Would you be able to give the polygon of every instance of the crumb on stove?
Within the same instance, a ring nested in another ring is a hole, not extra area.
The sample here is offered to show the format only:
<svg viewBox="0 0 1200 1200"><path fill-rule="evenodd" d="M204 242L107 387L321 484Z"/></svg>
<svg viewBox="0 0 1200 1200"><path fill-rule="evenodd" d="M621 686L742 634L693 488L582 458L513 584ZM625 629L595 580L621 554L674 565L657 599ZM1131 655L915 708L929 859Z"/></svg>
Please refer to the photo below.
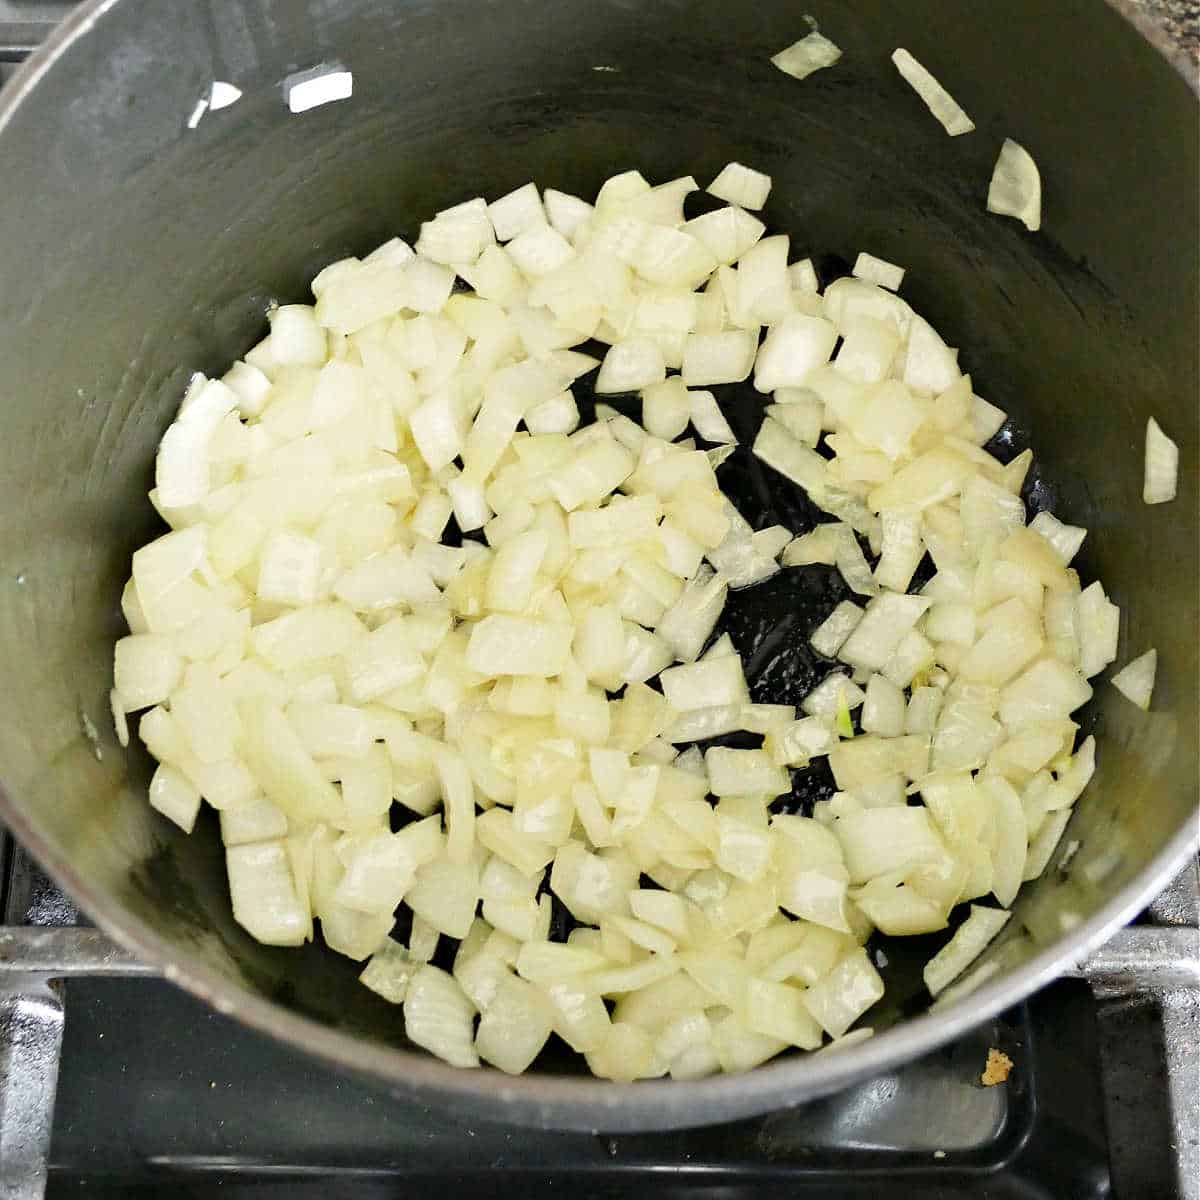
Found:
<svg viewBox="0 0 1200 1200"><path fill-rule="evenodd" d="M981 1081L984 1086L993 1086L1006 1082L1013 1067L1013 1059L998 1049L992 1046L989 1050L985 1068L981 1076Z"/></svg>
<svg viewBox="0 0 1200 1200"><path fill-rule="evenodd" d="M946 1156L946 1152L940 1149L935 1151L933 1155L935 1159L944 1159Z"/></svg>

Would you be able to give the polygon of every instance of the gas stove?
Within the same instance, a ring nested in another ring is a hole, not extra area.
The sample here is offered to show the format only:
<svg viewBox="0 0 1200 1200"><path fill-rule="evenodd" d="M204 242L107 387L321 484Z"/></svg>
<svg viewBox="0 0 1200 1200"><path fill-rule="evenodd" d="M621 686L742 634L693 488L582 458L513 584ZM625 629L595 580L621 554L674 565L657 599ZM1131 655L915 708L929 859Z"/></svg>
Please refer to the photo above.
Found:
<svg viewBox="0 0 1200 1200"><path fill-rule="evenodd" d="M448 1113L395 1098L374 1084L338 1074L203 1007L88 926L18 845L9 841L5 855L4 927L0 927L0 1196L13 1200L50 1196L147 1197L165 1193L255 1198L425 1196L436 1186L469 1200L493 1196L611 1198L641 1195L860 1200L885 1187L892 1200L1123 1197L1141 1200L1197 1197L1200 982L1197 954L1197 874L1190 867L1144 916L1068 977L963 1039L917 1062L818 1102L723 1126L671 1133L611 1136L540 1131L483 1122L466 1125ZM979 1079L991 1048L1003 1050L1015 1063L1006 1084L985 1088Z"/></svg>
<svg viewBox="0 0 1200 1200"><path fill-rule="evenodd" d="M0 832L0 1200L33 1200L41 1195L287 1197L423 1197L439 1187L464 1198L561 1196L592 1200L641 1195L855 1200L886 1190L891 1200L1120 1197L1130 1200L1200 1199L1200 960L1197 928L1200 892L1195 864L1134 924L1072 973L1023 1004L926 1058L817 1102L724 1126L657 1134L605 1136L463 1122L452 1114L396 1098L376 1084L337 1073L200 1005L92 928L17 844ZM0 0L0 86L70 7L70 3ZM986 1088L979 1079L993 1047L1015 1064L1005 1084ZM1189 5L1157 0L1168 12Z"/></svg>

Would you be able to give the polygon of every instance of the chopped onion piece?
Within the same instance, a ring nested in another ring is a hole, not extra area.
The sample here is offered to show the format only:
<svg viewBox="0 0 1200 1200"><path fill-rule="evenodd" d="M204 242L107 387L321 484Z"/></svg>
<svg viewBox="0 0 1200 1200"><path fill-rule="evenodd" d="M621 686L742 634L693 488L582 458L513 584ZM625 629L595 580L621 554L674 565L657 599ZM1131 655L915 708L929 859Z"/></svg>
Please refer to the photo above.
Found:
<svg viewBox="0 0 1200 1200"><path fill-rule="evenodd" d="M810 643L820 654L833 658L863 616L863 610L850 601L842 601L810 637Z"/></svg>
<svg viewBox="0 0 1200 1200"><path fill-rule="evenodd" d="M611 394L639 390L661 382L665 379L665 369L661 348L650 338L636 338L625 342L612 344L602 364L595 388L597 394Z"/></svg>
<svg viewBox="0 0 1200 1200"><path fill-rule="evenodd" d="M475 1009L455 978L431 964L425 964L409 981L404 1001L405 1026L408 1039L455 1066L474 1067L479 1065L479 1058L473 1044L473 1024Z"/></svg>
<svg viewBox="0 0 1200 1200"><path fill-rule="evenodd" d="M256 843L227 849L226 862L234 917L253 937L267 945L299 946L311 935L311 916L299 902L286 850L282 841Z"/></svg>
<svg viewBox="0 0 1200 1200"><path fill-rule="evenodd" d="M771 180L769 176L735 162L729 162L706 189L709 194L745 209L756 210L761 209L765 203L771 187Z"/></svg>
<svg viewBox="0 0 1200 1200"><path fill-rule="evenodd" d="M149 789L149 801L152 807L167 817L187 833L191 832L200 809L201 797L199 790L179 771L168 765L160 764L153 775Z"/></svg>
<svg viewBox="0 0 1200 1200"><path fill-rule="evenodd" d="M511 976L502 982L481 1017L475 1043L479 1057L509 1074L520 1074L533 1062L549 1037L554 1025L554 1012L549 1002L539 989L522 979Z"/></svg>
<svg viewBox="0 0 1200 1200"><path fill-rule="evenodd" d="M681 435L684 431L691 417L691 402L688 391L677 375L642 390L643 414L642 424L649 434L669 441Z"/></svg>
<svg viewBox="0 0 1200 1200"><path fill-rule="evenodd" d="M491 222L497 239L503 242L511 240L527 230L546 224L546 216L536 184L527 183L487 206L487 215Z"/></svg>
<svg viewBox="0 0 1200 1200"><path fill-rule="evenodd" d="M861 725L864 732L877 734L882 737L892 738L901 736L905 731L905 719L906 705L903 691L881 675L875 674L868 681L861 719Z"/></svg>
<svg viewBox="0 0 1200 1200"><path fill-rule="evenodd" d="M770 392L780 388L803 386L812 371L828 362L839 333L832 323L822 318L797 314L788 316L772 327L758 354L755 367L754 386L760 392Z"/></svg>
<svg viewBox="0 0 1200 1200"><path fill-rule="evenodd" d="M689 411L690 421L700 437L709 442L731 444L737 442L737 438L719 406L712 392L693 390L688 392Z"/></svg>
<svg viewBox="0 0 1200 1200"><path fill-rule="evenodd" d="M956 136L974 131L975 124L933 75L906 50L901 48L893 51L892 60L900 74L914 89L950 136Z"/></svg>
<svg viewBox="0 0 1200 1200"><path fill-rule="evenodd" d="M473 627L467 652L467 666L485 676L496 677L511 675L547 677L557 675L565 666L573 631L571 626L506 615L491 615Z"/></svg>
<svg viewBox="0 0 1200 1200"><path fill-rule="evenodd" d="M763 223L739 206L732 206L703 214L685 223L684 230L702 242L722 266L732 264L750 249L762 236L765 231Z"/></svg>
<svg viewBox="0 0 1200 1200"><path fill-rule="evenodd" d="M1008 921L1012 913L1005 910L972 905L968 917L958 928L951 939L925 966L923 976L927 988L933 996L937 996L967 968L996 936Z"/></svg>
<svg viewBox="0 0 1200 1200"><path fill-rule="evenodd" d="M709 776L710 791L717 796L753 795L774 797L791 791L791 782L786 770L776 766L763 750L739 750L713 746L704 754Z"/></svg>
<svg viewBox="0 0 1200 1200"><path fill-rule="evenodd" d="M859 252L852 271L852 275L893 291L899 291L906 269L864 252Z"/></svg>
<svg viewBox="0 0 1200 1200"><path fill-rule="evenodd" d="M1078 599L1078 633L1080 641L1080 670L1086 679L1096 675L1116 658L1119 638L1120 611L1107 597L1101 582L1095 581L1082 591Z"/></svg>
<svg viewBox="0 0 1200 1200"><path fill-rule="evenodd" d="M1068 565L1079 551L1087 535L1087 529L1066 524L1057 519L1048 509L1037 513L1028 526L1039 533L1052 547L1064 566Z"/></svg>
<svg viewBox="0 0 1200 1200"><path fill-rule="evenodd" d="M405 947L389 938L370 958L359 976L359 981L394 1005L403 1003L413 977L422 965L412 959Z"/></svg>
<svg viewBox="0 0 1200 1200"><path fill-rule="evenodd" d="M844 674L840 672L835 672L827 677L807 694L801 704L802 709L808 716L824 718L831 724L843 706L848 711L862 704L865 699L865 693Z"/></svg>
<svg viewBox="0 0 1200 1200"><path fill-rule="evenodd" d="M834 826L834 831L842 847L851 883L864 883L879 876L898 871L905 871L940 858L946 850L925 808L888 806L842 817ZM855 743L843 743L835 753L841 753Z"/></svg>
<svg viewBox="0 0 1200 1200"><path fill-rule="evenodd" d="M1145 447L1145 472L1143 499L1146 504L1156 504L1168 502L1174 499L1177 493L1177 485L1179 453L1177 445L1163 432L1155 418L1151 417L1147 423Z"/></svg>
<svg viewBox="0 0 1200 1200"><path fill-rule="evenodd" d="M1157 653L1155 649L1151 649L1129 663L1111 679L1112 684L1133 703L1143 710L1149 710L1155 679L1157 660Z"/></svg>
<svg viewBox="0 0 1200 1200"><path fill-rule="evenodd" d="M589 218L594 210L592 205L576 196L547 188L544 193L543 200L546 215L552 227L569 240Z"/></svg>
<svg viewBox="0 0 1200 1200"><path fill-rule="evenodd" d="M815 30L771 58L772 64L785 73L801 80L818 70L834 65L842 55L841 48Z"/></svg>
<svg viewBox="0 0 1200 1200"><path fill-rule="evenodd" d="M1047 814L1030 844L1022 877L1025 882L1038 878L1042 873L1056 850L1072 814L1072 809L1068 807Z"/></svg>
<svg viewBox="0 0 1200 1200"><path fill-rule="evenodd" d="M802 996L805 1006L823 1029L833 1038L841 1038L856 1020L884 995L883 982L863 948L856 948L839 961L835 967L805 990Z"/></svg>
<svg viewBox="0 0 1200 1200"><path fill-rule="evenodd" d="M738 705L748 702L749 694L740 659L737 654L670 668L661 674L660 683L669 704L678 712L721 705Z"/></svg>
<svg viewBox="0 0 1200 1200"><path fill-rule="evenodd" d="M837 745L837 738L826 722L817 717L810 716L770 731L764 741L764 747L768 750L775 764L800 767L806 766L811 758L827 754Z"/></svg>
<svg viewBox="0 0 1200 1200"><path fill-rule="evenodd" d="M751 334L736 330L710 334L693 333L686 336L684 343L681 369L684 382L690 387L697 386L701 387L740 382L748 377L753 369L757 350L757 341Z"/></svg>
<svg viewBox="0 0 1200 1200"><path fill-rule="evenodd" d="M1017 142L1006 138L994 168L987 197L987 211L1020 219L1030 232L1039 230L1041 222L1041 180L1037 166L1031 155Z"/></svg>
<svg viewBox="0 0 1200 1200"><path fill-rule="evenodd" d="M769 417L763 421L753 447L753 454L809 493L823 494L827 484L827 461L813 449L797 439L779 422Z"/></svg>

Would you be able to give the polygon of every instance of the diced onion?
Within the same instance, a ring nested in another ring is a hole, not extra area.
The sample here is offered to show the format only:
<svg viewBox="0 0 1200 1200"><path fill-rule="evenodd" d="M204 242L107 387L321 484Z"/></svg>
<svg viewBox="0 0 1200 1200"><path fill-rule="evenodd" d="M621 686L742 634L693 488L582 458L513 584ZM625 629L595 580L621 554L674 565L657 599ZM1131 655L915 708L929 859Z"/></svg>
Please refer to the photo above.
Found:
<svg viewBox="0 0 1200 1200"><path fill-rule="evenodd" d="M857 257L852 272L854 276L894 291L899 291L906 269L864 252L860 252Z"/></svg>
<svg viewBox="0 0 1200 1200"><path fill-rule="evenodd" d="M426 963L409 981L404 1000L405 1025L409 1039L454 1065L462 1067L479 1066L479 1058L473 1043L474 1006L453 977L436 967Z"/></svg>
<svg viewBox="0 0 1200 1200"><path fill-rule="evenodd" d="M1147 504L1156 504L1168 502L1174 499L1177 493L1178 462L1179 458L1178 447L1162 430L1155 418L1148 418L1146 433L1143 500Z"/></svg>
<svg viewBox="0 0 1200 1200"><path fill-rule="evenodd" d="M311 283L315 303L273 307L269 335L216 382L196 374L160 447L152 502L172 530L138 550L120 602L131 632L114 646L113 725L124 746L128 713L143 712L136 732L158 762L147 799L163 817L190 833L204 804L218 812L235 919L261 942L292 947L312 938L361 963L363 984L403 1010L408 1040L455 1065L526 1071L555 1032L605 1078L699 1078L870 1034L850 1027L880 998L883 982L862 947L873 931L901 937L945 930L957 905L992 894L1005 906L1046 866L1096 766L1096 743L1070 718L1119 649L1120 613L1101 587L1068 569L1088 532L1040 512L1028 526L1022 491L1031 451L1002 464L985 449L1006 415L976 395L954 349L895 292L904 270L867 254L822 293L814 266L749 212L768 200L770 177L730 162L708 190L732 204L684 221L691 175L654 186L634 170L607 180L594 202L528 183L490 203L477 196L424 222L415 250L399 239L327 266ZM812 652L843 664L786 705L751 690L736 639L720 627L729 592L814 565L833 599L810 636ZM747 468L736 434L764 407L750 453L832 517L803 532L737 511L717 478ZM982 951L1008 914L977 907L926 969L928 988L938 994ZM803 817L770 812L801 771L823 757L839 790ZM1145 499L1174 496L1177 450L1150 422ZM838 49L815 33L774 60L798 78L837 59ZM575 382L596 368L597 395L639 394L641 425L614 399L582 427ZM1112 677L1134 704L1150 704L1153 650ZM962 112L919 67L911 81L954 132L964 131ZM715 390L751 377L771 403L752 408ZM608 345L603 362L575 348L593 338ZM564 940L553 908L577 923Z"/></svg>
<svg viewBox="0 0 1200 1200"><path fill-rule="evenodd" d="M914 89L950 136L956 136L974 131L974 123L933 75L905 49L899 48L892 53L892 61L901 75Z"/></svg>
<svg viewBox="0 0 1200 1200"><path fill-rule="evenodd" d="M772 64L785 73L802 80L817 70L831 66L839 60L842 54L841 48L815 30L771 58Z"/></svg>
<svg viewBox="0 0 1200 1200"><path fill-rule="evenodd" d="M1031 155L1018 143L1006 137L993 171L987 197L987 211L1019 219L1031 231L1038 231L1041 223L1041 179L1037 166Z"/></svg>
<svg viewBox="0 0 1200 1200"><path fill-rule="evenodd" d="M1148 710L1153 692L1157 662L1157 653L1155 649L1151 649L1129 663L1111 679L1113 686L1141 709Z"/></svg>
<svg viewBox="0 0 1200 1200"><path fill-rule="evenodd" d="M1012 914L1005 910L972 905L968 917L958 928L948 943L926 964L923 974L925 984L932 995L937 996L972 963L1007 923Z"/></svg>
<svg viewBox="0 0 1200 1200"><path fill-rule="evenodd" d="M707 189L710 195L744 209L757 210L763 208L771 187L771 180L769 176L736 162L729 162L719 173Z"/></svg>

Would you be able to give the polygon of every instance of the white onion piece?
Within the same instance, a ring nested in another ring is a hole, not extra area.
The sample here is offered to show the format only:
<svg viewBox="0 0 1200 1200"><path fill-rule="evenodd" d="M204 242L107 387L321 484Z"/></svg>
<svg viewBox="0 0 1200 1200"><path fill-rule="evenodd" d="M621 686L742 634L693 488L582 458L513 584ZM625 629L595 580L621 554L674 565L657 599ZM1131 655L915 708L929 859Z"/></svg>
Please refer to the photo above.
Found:
<svg viewBox="0 0 1200 1200"><path fill-rule="evenodd" d="M115 693L119 696L123 712L132 712L164 702L181 681L184 665L172 639L164 635L144 634L127 636L116 643L114 670Z"/></svg>
<svg viewBox="0 0 1200 1200"><path fill-rule="evenodd" d="M812 495L820 496L827 486L827 471L826 460L814 450L793 437L781 423L769 417L763 422L753 447L753 454Z"/></svg>
<svg viewBox="0 0 1200 1200"><path fill-rule="evenodd" d="M1028 833L1021 799L1008 781L998 776L985 772L980 777L981 791L990 798L994 833L992 852L993 878L992 891L999 903L1006 908L1011 906L1022 881L1026 867Z"/></svg>
<svg viewBox="0 0 1200 1200"><path fill-rule="evenodd" d="M820 653L828 657L834 657L863 616L863 610L851 601L842 601L810 637L810 644Z"/></svg>
<svg viewBox="0 0 1200 1200"><path fill-rule="evenodd" d="M1031 155L1017 142L1006 138L993 170L987 197L987 211L1019 219L1029 231L1038 231L1041 223L1041 180L1037 166Z"/></svg>
<svg viewBox="0 0 1200 1200"><path fill-rule="evenodd" d="M571 240L582 224L588 220L593 211L593 206L580 198L570 194L547 188L544 193L543 200L546 215L552 227L565 237Z"/></svg>
<svg viewBox="0 0 1200 1200"><path fill-rule="evenodd" d="M467 651L467 665L484 677L525 676L551 677L558 674L564 668L570 649L573 631L571 626L506 615L491 615L473 627Z"/></svg>
<svg viewBox="0 0 1200 1200"><path fill-rule="evenodd" d="M299 903L286 850L281 841L257 843L226 849L226 861L234 918L258 940L268 945L299 946L312 935L311 916Z"/></svg>
<svg viewBox="0 0 1200 1200"><path fill-rule="evenodd" d="M837 550L835 562L839 572L851 590L860 595L875 596L879 594L879 588L863 551L852 529L847 526L841 526L842 535Z"/></svg>
<svg viewBox="0 0 1200 1200"><path fill-rule="evenodd" d="M409 980L404 1001L405 1028L410 1040L456 1066L474 1067L479 1065L479 1058L473 1044L474 1007L454 977L427 963Z"/></svg>
<svg viewBox="0 0 1200 1200"><path fill-rule="evenodd" d="M1059 521L1049 510L1043 510L1037 514L1030 523L1030 528L1035 530L1049 542L1064 565L1068 565L1080 549L1087 535L1087 530L1081 527L1072 526Z"/></svg>
<svg viewBox="0 0 1200 1200"><path fill-rule="evenodd" d="M930 601L921 597L886 592L869 602L864 615L840 650L839 657L851 666L863 670L878 670L882 669L905 635L912 630L929 605Z"/></svg>
<svg viewBox="0 0 1200 1200"><path fill-rule="evenodd" d="M1078 633L1080 641L1080 670L1085 678L1091 678L1116 659L1120 624L1120 611L1107 597L1100 581L1094 581L1078 597Z"/></svg>
<svg viewBox="0 0 1200 1200"><path fill-rule="evenodd" d="M238 396L231 388L216 380L203 380L191 390L176 420L164 434L156 460L156 480L160 503L169 508L184 507L197 503L209 493L210 484L209 445L222 419L238 406Z"/></svg>
<svg viewBox="0 0 1200 1200"><path fill-rule="evenodd" d="M778 69L795 78L802 80L817 70L831 66L840 59L843 51L836 45L815 30L772 57L771 61Z"/></svg>
<svg viewBox="0 0 1200 1200"><path fill-rule="evenodd" d="M755 367L754 386L759 392L769 392L777 389L802 386L811 372L828 361L837 340L837 330L830 322L818 317L792 315L772 327L758 354Z"/></svg>
<svg viewBox="0 0 1200 1200"><path fill-rule="evenodd" d="M1179 454L1177 445L1164 433L1156 420L1152 417L1148 419L1146 432L1143 500L1147 504L1156 504L1168 502L1174 499L1177 493L1178 464Z"/></svg>
<svg viewBox="0 0 1200 1200"><path fill-rule="evenodd" d="M1129 663L1111 679L1112 684L1133 703L1143 710L1149 709L1154 686L1157 662L1157 654L1155 649L1151 649Z"/></svg>
<svg viewBox="0 0 1200 1200"><path fill-rule="evenodd" d="M636 338L625 342L612 345L603 362L595 386L596 394L611 394L639 390L661 382L665 379L665 368L661 348L650 338Z"/></svg>
<svg viewBox="0 0 1200 1200"><path fill-rule="evenodd" d="M810 716L825 718L831 724L840 709L851 710L862 704L866 694L843 673L835 672L827 677L805 697L801 704L803 711Z"/></svg>
<svg viewBox="0 0 1200 1200"><path fill-rule="evenodd" d="M905 272L904 268L874 256L866 252L859 252L852 271L853 276L862 279L893 291L899 291Z"/></svg>
<svg viewBox="0 0 1200 1200"><path fill-rule="evenodd" d="M805 1006L823 1029L833 1038L841 1038L854 1022L883 995L885 985L863 949L855 948L839 961L835 967L805 990L802 997Z"/></svg>
<svg viewBox="0 0 1200 1200"><path fill-rule="evenodd" d="M491 222L497 241L506 242L529 230L546 224L546 216L537 187L531 182L516 189L487 206L487 215Z"/></svg>
<svg viewBox="0 0 1200 1200"><path fill-rule="evenodd" d="M574 258L576 252L569 242L556 230L547 225L535 225L520 234L507 244L506 249L509 257L521 273L530 278L545 276Z"/></svg>
<svg viewBox="0 0 1200 1200"><path fill-rule="evenodd" d="M790 779L786 771L776 766L763 750L739 750L713 746L705 754L705 761L709 776L709 789L716 796L735 796L746 795L775 797L790 791Z"/></svg>
<svg viewBox="0 0 1200 1200"><path fill-rule="evenodd" d="M721 265L729 265L741 258L763 235L765 228L762 222L744 209L734 205L701 215L685 223L683 229L701 242Z"/></svg>
<svg viewBox="0 0 1200 1200"><path fill-rule="evenodd" d="M669 441L681 435L689 424L692 406L689 394L680 377L674 376L661 383L654 384L642 390L643 426L650 435Z"/></svg>
<svg viewBox="0 0 1200 1200"><path fill-rule="evenodd" d="M748 333L734 330L711 334L689 334L684 341L682 364L682 375L686 385L703 387L740 382L749 376L754 366L757 347L756 339Z"/></svg>
<svg viewBox="0 0 1200 1200"><path fill-rule="evenodd" d="M974 131L974 123L932 74L906 50L901 48L894 51L891 57L894 64L902 76L914 89L950 136L956 136Z"/></svg>
<svg viewBox="0 0 1200 1200"><path fill-rule="evenodd" d="M1005 910L972 905L967 919L960 925L951 939L925 966L923 976L926 986L932 995L937 996L972 963L1007 923L1012 914Z"/></svg>
<svg viewBox="0 0 1200 1200"><path fill-rule="evenodd" d="M903 690L881 675L875 674L868 680L861 718L861 725L864 732L890 738L904 735L906 706Z"/></svg>
<svg viewBox="0 0 1200 1200"><path fill-rule="evenodd" d="M749 695L739 656L733 655L672 668L663 672L660 681L668 702L676 711L681 712L720 705L740 705L748 701Z"/></svg>
<svg viewBox="0 0 1200 1200"><path fill-rule="evenodd" d="M199 791L180 771L160 763L153 776L149 788L149 801L152 807L170 819L186 833L191 833L201 805L201 796Z"/></svg>
<svg viewBox="0 0 1200 1200"><path fill-rule="evenodd" d="M1047 814L1030 844L1023 877L1024 882L1035 879L1041 875L1056 850L1072 814L1070 807Z"/></svg>
<svg viewBox="0 0 1200 1200"><path fill-rule="evenodd" d="M776 764L803 767L813 758L827 754L837 745L837 736L826 722L816 717L806 717L789 724L772 730L765 739L764 744Z"/></svg>
<svg viewBox="0 0 1200 1200"><path fill-rule="evenodd" d="M717 402L712 392L693 390L688 392L689 416L691 423L700 437L709 442L728 444L737 443L737 438Z"/></svg>
<svg viewBox="0 0 1200 1200"><path fill-rule="evenodd" d="M771 187L771 180L769 176L735 162L729 162L718 174L706 190L709 194L745 209L757 210L763 208Z"/></svg>

